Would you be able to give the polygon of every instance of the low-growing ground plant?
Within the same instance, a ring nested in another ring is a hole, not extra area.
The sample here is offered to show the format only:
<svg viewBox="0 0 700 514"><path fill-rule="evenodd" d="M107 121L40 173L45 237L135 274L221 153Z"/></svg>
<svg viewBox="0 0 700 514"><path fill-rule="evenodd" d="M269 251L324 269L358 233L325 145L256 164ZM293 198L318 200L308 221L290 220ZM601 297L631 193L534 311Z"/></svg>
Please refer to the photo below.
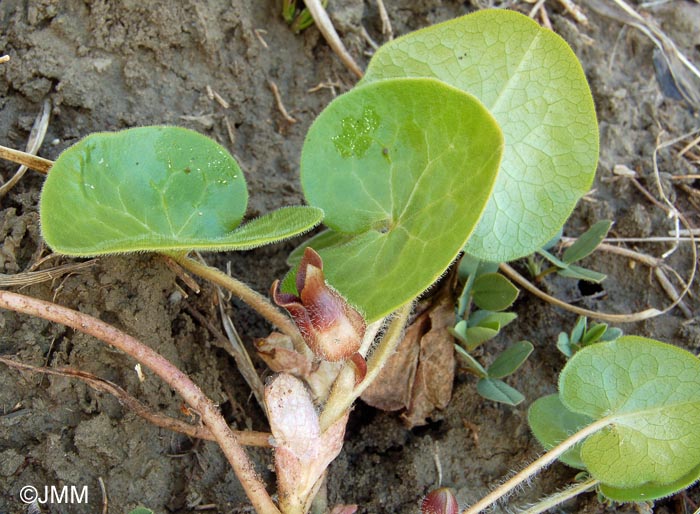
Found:
<svg viewBox="0 0 700 514"><path fill-rule="evenodd" d="M55 252L76 257L154 251L239 296L279 330L256 344L260 355L276 374L264 387L255 373L249 381L269 420L270 434L233 433L213 403L184 373L146 346L104 322L65 307L0 290L0 306L66 324L117 347L163 378L201 417L203 427L172 427L219 443L257 513L309 513L331 461L339 454L352 404L376 379L400 342L415 300L434 284L463 252L463 291L456 308L457 350L480 379L476 389L487 398L516 405L523 398L501 379L515 371L534 349L526 340L510 346L486 368L469 353L514 319L506 310L518 296L515 288L488 263L509 261L533 253L554 237L592 181L598 154L598 129L590 91L578 61L563 39L516 12L489 9L412 33L381 47L372 58L364 78L355 88L331 102L310 127L301 154L301 183L308 206L287 206L241 225L248 201L243 171L223 147L194 132L176 127L141 127L114 133L91 134L61 154L55 164L3 150L35 168L50 170L40 197L42 236ZM570 337L568 347L577 350L562 374L559 397L534 403L531 419L533 429L545 446L553 446L546 463L560 457L586 470L604 495L627 502L683 489L698 477L700 441L690 429L698 411L698 359L668 345L630 337L592 344L601 329L584 329L580 338ZM301 234L322 222L327 227L290 254L291 273L272 284L269 300L245 284L190 256L191 252L245 250ZM274 500L245 452L244 443L273 447L277 487ZM662 425L683 465L651 469L652 460L663 453L663 444L646 456L636 450L653 439L649 430ZM565 270L584 255L571 248L556 268ZM448 493L438 492L436 502L452 512L457 508ZM541 421L552 414L562 421L556 430L542 430ZM284 2L289 20L299 19L296 2ZM491 504L494 494L464 512L476 512ZM333 512L354 512L356 506L337 506ZM559 443L561 434L572 429L577 434ZM633 456L638 467L620 469Z"/></svg>

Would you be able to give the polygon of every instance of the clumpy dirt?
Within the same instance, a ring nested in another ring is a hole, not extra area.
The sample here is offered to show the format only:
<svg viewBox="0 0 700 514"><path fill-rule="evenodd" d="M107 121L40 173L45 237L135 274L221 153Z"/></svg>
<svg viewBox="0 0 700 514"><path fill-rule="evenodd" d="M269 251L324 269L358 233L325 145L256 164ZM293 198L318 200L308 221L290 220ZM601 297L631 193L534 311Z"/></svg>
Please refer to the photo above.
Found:
<svg viewBox="0 0 700 514"><path fill-rule="evenodd" d="M303 137L313 119L334 96L349 89L356 80L333 55L315 28L295 36L281 20L274 0L183 2L4 0L0 5L0 50L12 59L0 67L0 132L3 145L22 149L43 100L49 98L54 109L40 156L52 158L90 132L153 124L175 124L195 129L223 143L243 165L251 195L249 216L303 202L296 173ZM250 512L245 496L217 447L151 426L110 397L70 379L21 373L2 366L0 373L0 512L103 513L105 490L109 512L126 512L141 504L158 512ZM526 408L533 399L553 391L564 360L554 347L558 332L570 329L576 317L522 293L515 307L520 317L497 341L487 344L481 357L487 363L509 342L527 338L536 344L535 354L509 382L528 397L524 404L514 409L482 400L475 392L475 378L459 372L453 399L446 410L434 414L428 426L407 430L396 414L383 413L359 404L350 418L345 449L330 469L328 484L329 503L357 503L362 513L417 513L421 496L438 484L438 461L443 484L454 488L462 505L478 499L504 475L533 459L540 450L526 426ZM551 23L579 55L591 84L601 126L601 159L593 194L581 202L564 233L577 236L598 219L613 219L615 237L665 236L674 227L663 211L643 195L630 180L611 173L620 163L637 172L640 184L656 194L651 158L659 136L677 137L697 127L698 119L683 104L664 97L655 79L652 61L653 44L641 33L582 6L589 17L588 27L574 21L557 2L546 2ZM266 430L264 418L228 355L214 344L214 337L191 313L193 309L218 324L214 293L208 286L198 296L186 288L159 256L103 257L85 271L21 289L23 293L93 314L139 338L187 372L221 407L233 427ZM70 366L115 382L155 410L186 419L180 398L149 373L140 382L133 361L96 340L54 324L4 311L0 315L0 354L34 365ZM599 291L591 291L570 280L552 279L545 286L556 296L602 312L629 312L669 303L647 267L601 251L584 264L610 274ZM30 172L2 201L0 213L0 273L24 272L47 252L40 239L37 207L42 177ZM350 52L366 65L372 48L362 34L362 28L380 44L384 39L375 0L331 2L331 14ZM230 260L233 273L263 292L286 271L284 259L296 241L249 252L208 257L222 268ZM385 1L396 35L463 14L490 2L439 0ZM692 60L700 63L700 4L676 0L646 10ZM657 338L699 351L698 299L689 300L690 322L678 308L656 319L622 326L628 332ZM698 181L672 181L670 175L699 172L689 157L678 157L679 145L659 152L659 170L671 197L693 226L698 226ZM37 512L19 500L19 490L26 485L89 486L89 505L43 505ZM555 464L522 493L523 502L556 490L572 479L576 471ZM229 311L247 343L269 329L235 301ZM656 505L655 513L692 512L700 498L696 487ZM566 505L565 512L635 512L632 506L603 506L590 494ZM668 259L670 266L686 277L692 258L686 244ZM632 249L658 256L670 247L666 244L629 244ZM269 453L252 451L261 473L271 480ZM276 83L294 124L280 113L269 83ZM16 168L3 161L0 170L6 181ZM528 12L531 3L495 3Z"/></svg>

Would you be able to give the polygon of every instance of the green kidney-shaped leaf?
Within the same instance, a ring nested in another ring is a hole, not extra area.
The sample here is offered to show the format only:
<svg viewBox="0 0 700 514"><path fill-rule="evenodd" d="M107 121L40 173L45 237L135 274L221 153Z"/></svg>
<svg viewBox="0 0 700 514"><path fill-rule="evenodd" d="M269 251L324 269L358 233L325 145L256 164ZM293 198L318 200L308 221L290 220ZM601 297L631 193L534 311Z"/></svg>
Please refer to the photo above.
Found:
<svg viewBox="0 0 700 514"><path fill-rule="evenodd" d="M51 169L43 188L40 203L42 234L51 248L60 253L82 256L139 251L220 250L248 248L304 232L320 222L322 214L318 209L301 207L272 214L250 223L236 232L246 210L247 196L245 180L237 163L225 149L212 140L193 131L177 127L159 126L135 128L113 133L99 133L88 136L62 153Z"/></svg>
<svg viewBox="0 0 700 514"><path fill-rule="evenodd" d="M582 349L571 358L560 377L560 394L562 402L569 410L597 419L607 418L612 424L587 438L581 447L581 457L591 475L607 486L620 489L640 488L647 484L666 485L682 480L700 464L700 360L690 353L674 346L635 336L624 336L614 341L597 343Z"/></svg>
<svg viewBox="0 0 700 514"><path fill-rule="evenodd" d="M353 236L318 250L323 259L327 280L364 313L368 321L376 320L412 299L432 284L454 259L474 228L492 190L502 151L502 135L494 119L475 97L433 79L386 80L355 89L337 98L321 113L308 132L301 158L301 181L307 201L325 212L324 223L336 232Z"/></svg>
<svg viewBox="0 0 700 514"><path fill-rule="evenodd" d="M501 167L493 195L481 221L465 248L467 252L484 260L507 261L527 255L541 247L557 233L580 197L590 187L596 167L598 152L598 130L593 101L584 73L576 57L563 39L523 15L507 10L485 10L411 33L382 46L372 58L362 84L395 77L434 77L474 95L491 111L503 131L506 144Z"/></svg>
<svg viewBox="0 0 700 514"><path fill-rule="evenodd" d="M570 411L562 404L558 394L553 394L538 399L531 405L528 411L528 422L533 433L545 450L549 450L589 424L593 421L589 416L575 413ZM561 461L570 466L580 469L586 469L580 455L580 443L558 457Z"/></svg>

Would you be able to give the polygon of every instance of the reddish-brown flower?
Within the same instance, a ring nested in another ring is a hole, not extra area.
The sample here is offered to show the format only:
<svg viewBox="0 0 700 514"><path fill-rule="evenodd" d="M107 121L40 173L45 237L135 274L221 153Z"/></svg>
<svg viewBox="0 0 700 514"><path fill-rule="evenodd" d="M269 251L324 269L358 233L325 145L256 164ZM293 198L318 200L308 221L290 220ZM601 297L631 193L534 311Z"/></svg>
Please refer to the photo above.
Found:
<svg viewBox="0 0 700 514"><path fill-rule="evenodd" d="M332 361L351 359L360 368L364 365L364 359L357 353L360 347L366 326L363 316L355 309L336 291L326 284L323 272L322 258L312 248L306 248L296 276L296 284L299 296L281 292L279 279L274 282L271 289L271 294L275 302L286 309L291 315L310 349L317 355L325 360ZM360 369L360 374L364 376L364 370Z"/></svg>

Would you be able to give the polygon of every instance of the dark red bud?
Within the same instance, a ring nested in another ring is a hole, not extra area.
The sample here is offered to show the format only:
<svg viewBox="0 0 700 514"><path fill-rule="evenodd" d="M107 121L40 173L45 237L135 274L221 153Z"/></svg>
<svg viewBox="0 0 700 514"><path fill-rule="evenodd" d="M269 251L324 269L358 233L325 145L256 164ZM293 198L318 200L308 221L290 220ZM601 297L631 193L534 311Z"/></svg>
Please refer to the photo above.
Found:
<svg viewBox="0 0 700 514"><path fill-rule="evenodd" d="M422 514L459 514L459 509L458 504L455 496L451 489L443 487L433 491L426 496L423 501L421 507Z"/></svg>

